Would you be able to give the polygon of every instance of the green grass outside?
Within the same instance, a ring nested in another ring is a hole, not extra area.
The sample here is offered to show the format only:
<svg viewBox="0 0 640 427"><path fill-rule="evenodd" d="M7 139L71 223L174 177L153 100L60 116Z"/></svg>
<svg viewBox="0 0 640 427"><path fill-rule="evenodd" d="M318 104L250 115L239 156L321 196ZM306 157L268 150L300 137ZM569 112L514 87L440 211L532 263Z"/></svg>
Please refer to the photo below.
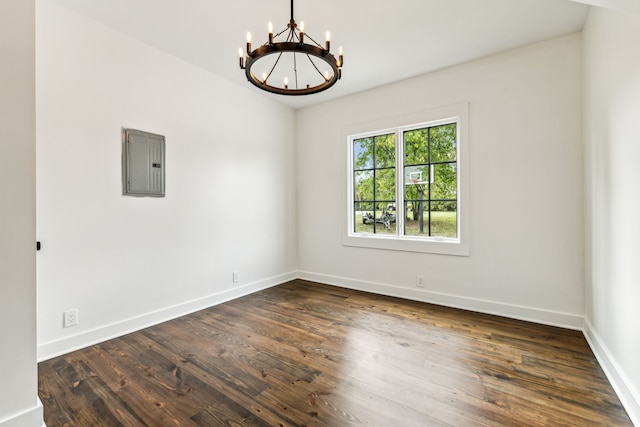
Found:
<svg viewBox="0 0 640 427"><path fill-rule="evenodd" d="M431 214L431 237L457 237L457 212L433 211ZM373 224L362 224L362 212L356 212L356 233L373 233ZM415 220L405 220L406 230L404 235L415 236L420 236L419 229L419 221ZM383 224L376 223L376 234L396 234L396 224L391 224L390 229L386 229ZM428 236L428 212L424 212L424 236Z"/></svg>

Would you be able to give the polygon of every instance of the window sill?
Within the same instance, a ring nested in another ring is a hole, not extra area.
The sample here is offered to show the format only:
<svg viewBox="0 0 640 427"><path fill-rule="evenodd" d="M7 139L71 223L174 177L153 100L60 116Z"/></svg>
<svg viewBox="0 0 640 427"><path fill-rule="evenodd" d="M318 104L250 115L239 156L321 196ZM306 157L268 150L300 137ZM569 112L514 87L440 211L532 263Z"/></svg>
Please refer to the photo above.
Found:
<svg viewBox="0 0 640 427"><path fill-rule="evenodd" d="M459 239L443 238L419 239L412 239L408 237L399 240L396 236L367 235L361 234L359 235L348 235L343 238L343 245L346 246L388 250L440 254L444 255L465 256L470 256L469 245Z"/></svg>

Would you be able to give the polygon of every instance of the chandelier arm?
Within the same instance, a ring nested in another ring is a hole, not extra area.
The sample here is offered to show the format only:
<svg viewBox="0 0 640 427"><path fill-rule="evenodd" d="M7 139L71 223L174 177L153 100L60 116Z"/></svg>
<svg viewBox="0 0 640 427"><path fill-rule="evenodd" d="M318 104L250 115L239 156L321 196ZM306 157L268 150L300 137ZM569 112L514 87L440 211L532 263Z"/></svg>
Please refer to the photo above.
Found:
<svg viewBox="0 0 640 427"><path fill-rule="evenodd" d="M288 27L283 30L276 34L275 33L274 39L278 37L290 29Z"/></svg>
<svg viewBox="0 0 640 427"><path fill-rule="evenodd" d="M326 78L319 69L316 65L315 63L309 54L307 52L307 57L316 70L320 75L321 76L326 79Z"/></svg>
<svg viewBox="0 0 640 427"><path fill-rule="evenodd" d="M266 85L266 83L271 75L275 69L279 61L283 54L283 52L280 52L277 59L268 74L264 82Z"/></svg>
<svg viewBox="0 0 640 427"><path fill-rule="evenodd" d="M305 34L305 38L307 38L311 40L317 47L323 48L324 47L317 42L311 37L306 33Z"/></svg>

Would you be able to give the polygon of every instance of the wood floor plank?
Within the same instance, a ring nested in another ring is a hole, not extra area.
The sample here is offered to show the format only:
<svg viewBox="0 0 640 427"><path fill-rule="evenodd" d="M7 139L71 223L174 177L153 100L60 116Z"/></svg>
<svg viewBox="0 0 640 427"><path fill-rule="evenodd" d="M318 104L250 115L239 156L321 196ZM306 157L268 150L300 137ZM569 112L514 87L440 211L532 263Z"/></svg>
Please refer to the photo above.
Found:
<svg viewBox="0 0 640 427"><path fill-rule="evenodd" d="M632 426L631 422L580 332L366 293L296 279L287 283L41 363L39 367L39 390L48 426L330 426L343 427L400 425L404 426Z"/></svg>

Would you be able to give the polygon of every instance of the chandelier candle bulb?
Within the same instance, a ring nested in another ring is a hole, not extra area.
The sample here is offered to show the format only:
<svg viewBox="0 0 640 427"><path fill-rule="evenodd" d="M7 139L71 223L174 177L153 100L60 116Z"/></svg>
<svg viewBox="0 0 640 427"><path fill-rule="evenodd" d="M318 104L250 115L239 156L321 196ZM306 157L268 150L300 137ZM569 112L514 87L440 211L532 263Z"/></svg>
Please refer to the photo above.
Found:
<svg viewBox="0 0 640 427"><path fill-rule="evenodd" d="M269 36L268 34L269 44L273 44L273 25L270 21L268 25Z"/></svg>
<svg viewBox="0 0 640 427"><path fill-rule="evenodd" d="M328 30L326 33L326 51L329 52L330 50L330 33Z"/></svg>
<svg viewBox="0 0 640 427"><path fill-rule="evenodd" d="M343 64L343 50L341 45L339 48L339 55L338 68L341 68Z"/></svg>
<svg viewBox="0 0 640 427"><path fill-rule="evenodd" d="M238 49L239 57L239 64L241 69L244 69L244 56L243 52L241 48Z"/></svg>
<svg viewBox="0 0 640 427"><path fill-rule="evenodd" d="M284 79L284 88L287 89L288 89L288 79L286 76Z"/></svg>
<svg viewBox="0 0 640 427"><path fill-rule="evenodd" d="M247 39L247 54L250 54L251 50L251 34L252 33L248 32L246 37Z"/></svg>
<svg viewBox="0 0 640 427"><path fill-rule="evenodd" d="M304 43L304 22L301 21L299 28L299 39L301 44Z"/></svg>

